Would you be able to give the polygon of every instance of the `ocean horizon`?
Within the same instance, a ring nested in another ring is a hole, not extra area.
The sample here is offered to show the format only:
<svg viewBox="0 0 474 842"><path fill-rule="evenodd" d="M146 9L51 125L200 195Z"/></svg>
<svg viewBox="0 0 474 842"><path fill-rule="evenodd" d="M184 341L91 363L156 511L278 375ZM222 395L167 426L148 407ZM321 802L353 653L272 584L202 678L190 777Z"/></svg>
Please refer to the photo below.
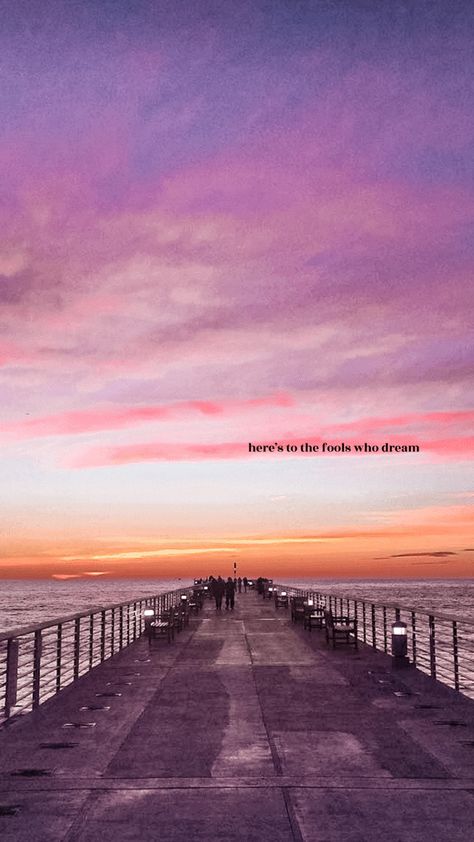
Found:
<svg viewBox="0 0 474 842"><path fill-rule="evenodd" d="M130 601L193 584L192 578L158 579L106 579L93 580L9 579L0 580L0 633L48 621L82 611L86 612L100 606ZM397 604L402 607L451 616L474 623L474 579L442 579L422 580L386 579L330 579L273 577L275 581L285 585L362 599L385 604Z"/></svg>

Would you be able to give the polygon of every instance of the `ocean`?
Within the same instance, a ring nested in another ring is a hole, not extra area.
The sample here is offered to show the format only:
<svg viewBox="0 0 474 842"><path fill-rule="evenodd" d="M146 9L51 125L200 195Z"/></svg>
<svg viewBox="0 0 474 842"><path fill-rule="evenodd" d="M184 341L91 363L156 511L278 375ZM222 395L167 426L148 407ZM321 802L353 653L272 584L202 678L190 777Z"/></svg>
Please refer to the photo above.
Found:
<svg viewBox="0 0 474 842"><path fill-rule="evenodd" d="M0 631L4 632L12 629L36 624L81 611L87 611L100 606L127 601L192 584L192 579L156 580L124 580L82 579L65 581L49 580L0 580ZM345 580L290 579L275 577L275 581L301 588L365 599L375 602L393 604L437 614L443 614L474 622L474 579L462 580Z"/></svg>

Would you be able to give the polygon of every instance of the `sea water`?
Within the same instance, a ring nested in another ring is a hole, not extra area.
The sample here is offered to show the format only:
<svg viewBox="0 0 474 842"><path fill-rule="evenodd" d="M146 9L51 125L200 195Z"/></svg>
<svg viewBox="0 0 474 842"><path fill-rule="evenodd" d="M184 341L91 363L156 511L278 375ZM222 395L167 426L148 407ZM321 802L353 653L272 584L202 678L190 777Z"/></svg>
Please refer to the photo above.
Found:
<svg viewBox="0 0 474 842"><path fill-rule="evenodd" d="M45 622L74 613L92 610L101 606L130 601L192 584L192 579L154 580L106 580L102 579L57 581L53 580L0 580L0 632ZM436 614L442 614L474 622L474 580L340 580L290 579L275 577L275 581L309 590L357 598L384 604L394 604Z"/></svg>

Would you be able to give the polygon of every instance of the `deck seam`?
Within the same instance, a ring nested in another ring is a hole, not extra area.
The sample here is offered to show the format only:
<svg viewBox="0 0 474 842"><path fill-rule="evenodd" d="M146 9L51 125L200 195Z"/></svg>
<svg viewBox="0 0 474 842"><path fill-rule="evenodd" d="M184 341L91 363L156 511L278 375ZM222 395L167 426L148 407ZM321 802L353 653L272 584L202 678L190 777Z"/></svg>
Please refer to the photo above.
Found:
<svg viewBox="0 0 474 842"><path fill-rule="evenodd" d="M275 742L269 730L265 717L255 674L255 666L246 628L245 619L244 622L244 636L249 656L252 676L255 688L256 697L259 705L262 722L264 727L266 736L269 746L276 775L280 777L283 775L283 771L281 762Z"/></svg>

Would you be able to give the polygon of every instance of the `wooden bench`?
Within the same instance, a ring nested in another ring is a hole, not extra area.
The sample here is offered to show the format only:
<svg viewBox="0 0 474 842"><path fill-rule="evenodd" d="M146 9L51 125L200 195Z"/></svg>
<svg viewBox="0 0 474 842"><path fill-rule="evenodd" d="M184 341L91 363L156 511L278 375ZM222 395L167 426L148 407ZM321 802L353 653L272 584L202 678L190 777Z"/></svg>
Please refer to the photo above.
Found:
<svg viewBox="0 0 474 842"><path fill-rule="evenodd" d="M149 641L150 645L152 639L166 636L169 644L174 639L175 625L175 614L173 609L169 609L161 614L156 616L154 620L148 624L147 628Z"/></svg>
<svg viewBox="0 0 474 842"><path fill-rule="evenodd" d="M289 598L286 592L281 593L275 592L275 607L277 611L280 607L288 609L289 604Z"/></svg>
<svg viewBox="0 0 474 842"><path fill-rule="evenodd" d="M296 623L300 621L304 621L305 601L304 597L295 596L290 599L291 611L291 618L292 622Z"/></svg>
<svg viewBox="0 0 474 842"><path fill-rule="evenodd" d="M305 604L305 607L303 623L305 629L312 631L313 626L314 627L322 630L324 623L324 609L318 606Z"/></svg>
<svg viewBox="0 0 474 842"><path fill-rule="evenodd" d="M345 616L335 617L330 610L324 610L324 617L326 632L326 641L328 645L331 640L334 649L338 644L353 645L356 649L358 648L357 633L357 620L349 618Z"/></svg>

